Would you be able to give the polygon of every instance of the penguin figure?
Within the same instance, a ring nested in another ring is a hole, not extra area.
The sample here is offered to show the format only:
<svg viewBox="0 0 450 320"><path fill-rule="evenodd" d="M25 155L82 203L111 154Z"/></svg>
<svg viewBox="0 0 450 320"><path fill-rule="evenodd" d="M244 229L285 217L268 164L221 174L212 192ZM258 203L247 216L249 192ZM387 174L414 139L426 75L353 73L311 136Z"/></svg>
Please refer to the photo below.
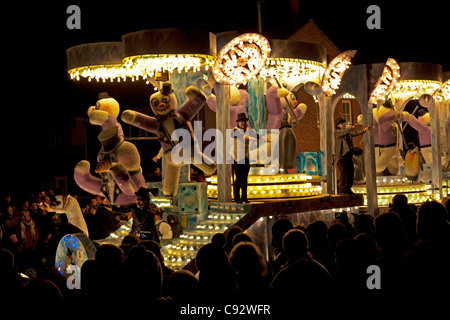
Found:
<svg viewBox="0 0 450 320"><path fill-rule="evenodd" d="M408 151L406 152L405 159L405 174L408 179L415 181L418 177L423 165L421 160L419 148L413 143L408 143Z"/></svg>

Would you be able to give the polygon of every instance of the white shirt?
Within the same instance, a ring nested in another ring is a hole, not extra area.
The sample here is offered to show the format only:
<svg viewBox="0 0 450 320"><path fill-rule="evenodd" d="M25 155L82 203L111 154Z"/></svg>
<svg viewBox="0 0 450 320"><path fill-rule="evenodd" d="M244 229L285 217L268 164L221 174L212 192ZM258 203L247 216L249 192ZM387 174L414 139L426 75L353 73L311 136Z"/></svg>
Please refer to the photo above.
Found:
<svg viewBox="0 0 450 320"><path fill-rule="evenodd" d="M67 217L69 223L81 230L86 236L89 236L87 225L83 216L81 209L77 200L69 195L68 194L65 207L62 202L57 206L53 209L57 213L65 213Z"/></svg>
<svg viewBox="0 0 450 320"><path fill-rule="evenodd" d="M173 235L172 229L170 225L166 222L162 220L158 220L160 221L156 222L156 227L158 228L160 235L161 233L160 240L163 240L172 239Z"/></svg>

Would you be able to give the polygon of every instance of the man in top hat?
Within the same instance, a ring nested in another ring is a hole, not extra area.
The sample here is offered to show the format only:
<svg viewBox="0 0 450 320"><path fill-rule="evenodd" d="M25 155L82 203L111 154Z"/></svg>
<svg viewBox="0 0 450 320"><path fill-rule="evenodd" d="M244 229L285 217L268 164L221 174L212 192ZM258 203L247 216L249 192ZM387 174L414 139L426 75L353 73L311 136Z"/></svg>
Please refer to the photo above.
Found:
<svg viewBox="0 0 450 320"><path fill-rule="evenodd" d="M157 234L155 219L155 215L158 209L154 203L150 203L150 199L149 192L150 191L142 187L135 193L136 197L136 205L132 207L131 211L132 213L133 222L130 234L133 234L139 237L143 240L153 240L159 242L158 232Z"/></svg>
<svg viewBox="0 0 450 320"><path fill-rule="evenodd" d="M356 131L352 131L357 125L347 126L346 120L339 116L335 121L335 157L338 159L337 164L338 170L340 174L340 178L338 186L338 194L353 194L351 189L353 185L354 175L354 167L352 157L354 154L354 149L352 137L361 135L368 131L371 127L366 127L362 130Z"/></svg>
<svg viewBox="0 0 450 320"><path fill-rule="evenodd" d="M234 129L235 135L234 160L235 160L232 166L234 179L233 182L233 192L234 198L236 203L249 202L247 198L247 184L248 176L250 168L249 153L249 144L248 140L252 138L245 134L248 128L247 123L248 119L245 113L239 113L236 121L237 125ZM243 139L245 143L245 155L240 154L239 145L237 142L238 139ZM239 132L243 134L241 136Z"/></svg>

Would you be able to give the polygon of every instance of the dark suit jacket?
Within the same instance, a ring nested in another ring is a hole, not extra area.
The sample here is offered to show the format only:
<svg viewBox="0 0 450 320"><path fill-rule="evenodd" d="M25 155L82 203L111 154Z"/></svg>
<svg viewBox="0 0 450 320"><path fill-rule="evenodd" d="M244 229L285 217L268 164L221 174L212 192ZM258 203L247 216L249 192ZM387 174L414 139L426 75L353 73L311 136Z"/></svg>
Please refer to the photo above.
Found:
<svg viewBox="0 0 450 320"><path fill-rule="evenodd" d="M343 129L336 128L335 131L335 155L337 159L341 158L347 154L352 148L353 150L353 144L352 137L364 134L364 129L362 130L356 131L352 131L353 129L351 126L350 127Z"/></svg>

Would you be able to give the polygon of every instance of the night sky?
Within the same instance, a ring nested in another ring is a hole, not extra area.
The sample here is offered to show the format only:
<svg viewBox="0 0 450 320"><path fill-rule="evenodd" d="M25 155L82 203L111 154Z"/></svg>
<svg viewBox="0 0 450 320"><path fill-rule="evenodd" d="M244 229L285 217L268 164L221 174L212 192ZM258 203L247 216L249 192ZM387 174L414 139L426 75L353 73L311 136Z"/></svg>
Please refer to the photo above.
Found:
<svg viewBox="0 0 450 320"><path fill-rule="evenodd" d="M29 184L34 180L56 175L71 175L74 166L80 159L72 159L70 153L57 154L47 148L47 133L50 128L71 126L73 117L86 115L87 108L95 103L97 94L106 88L98 87L84 87L70 81L67 76L65 50L72 46L89 42L120 41L123 34L144 29L171 28L202 29L215 33L224 31L257 32L256 0L204 1L185 1L181 3L173 1L92 1L59 1L54 4L46 4L42 1L31 4L19 2L2 6L2 45L3 79L7 80L2 92L2 133L6 152L1 152L7 163L3 166L1 189L8 189ZM432 7L425 6L434 2L411 2L407 4L393 4L401 1L318 1L266 0L261 5L262 29L264 35L269 38L287 38L311 18L341 51L358 49L353 64L383 62L390 56L400 62L413 61L438 63L442 65L444 70L450 70L448 24L450 12L450 3L446 1ZM123 87L105 89L113 92L119 96L122 110L134 103L145 105L145 100L137 101L132 99L134 91L143 89ZM77 4L81 10L81 30L69 30L66 26L67 15L66 10L70 4ZM369 30L366 26L367 15L366 10L370 4L377 4L381 10L381 30ZM126 101L130 105L124 106L121 101Z"/></svg>

